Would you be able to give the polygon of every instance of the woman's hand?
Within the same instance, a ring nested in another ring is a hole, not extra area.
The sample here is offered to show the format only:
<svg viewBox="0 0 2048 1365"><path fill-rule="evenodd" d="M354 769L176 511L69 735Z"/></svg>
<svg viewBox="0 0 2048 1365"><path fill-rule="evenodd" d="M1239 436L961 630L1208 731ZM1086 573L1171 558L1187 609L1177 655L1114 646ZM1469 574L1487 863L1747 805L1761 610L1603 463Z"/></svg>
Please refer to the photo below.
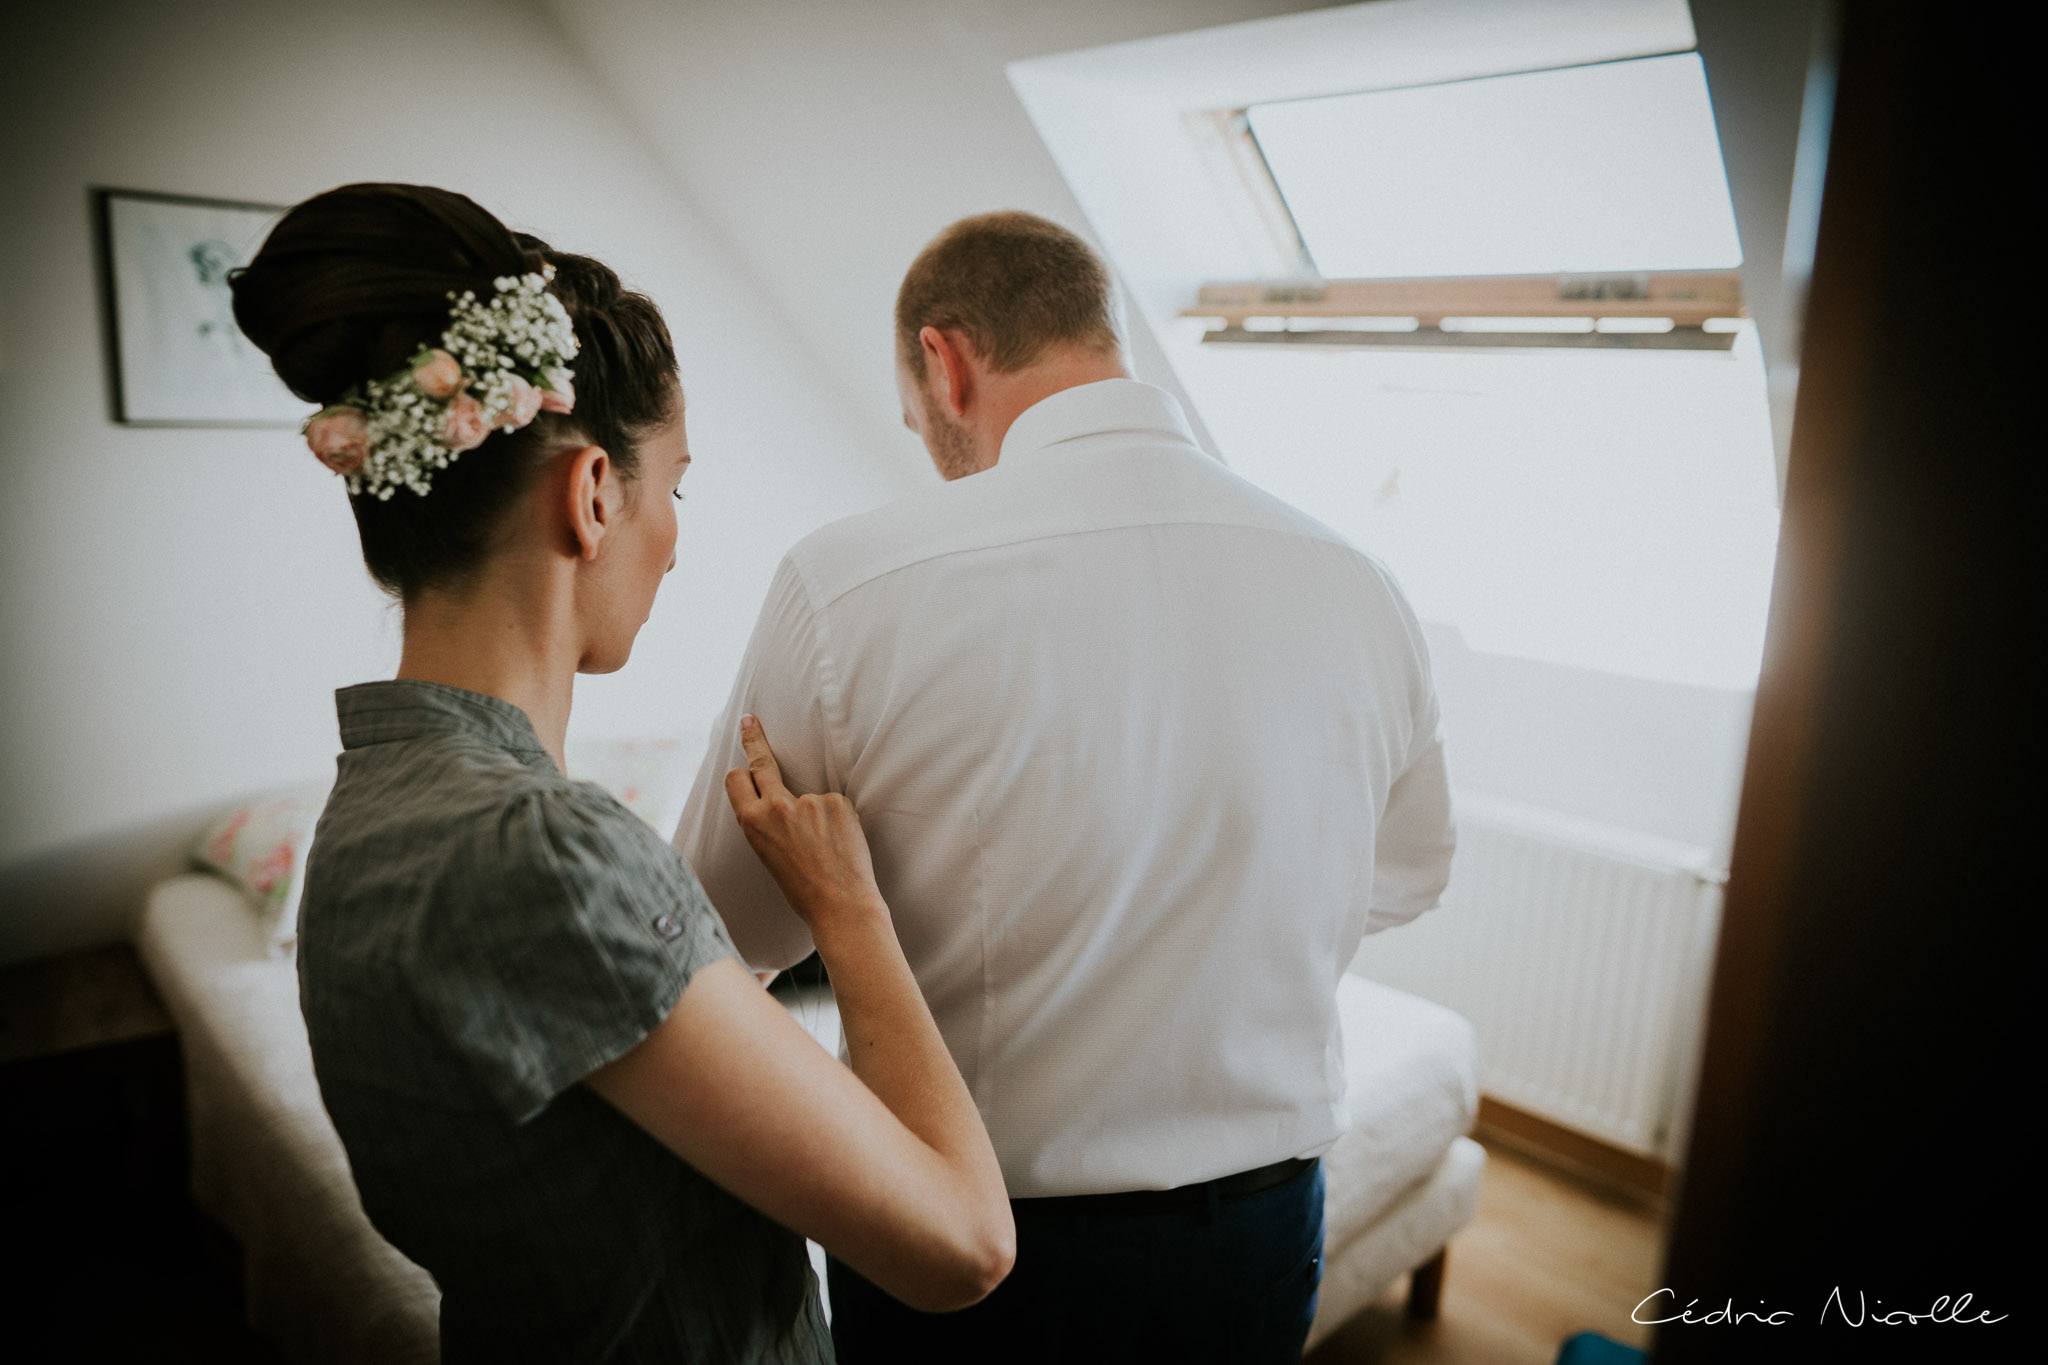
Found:
<svg viewBox="0 0 2048 1365"><path fill-rule="evenodd" d="M795 796L789 792L759 724L745 716L741 735L750 765L726 774L727 793L748 839L813 932L837 1001L850 1069L827 1055L732 959L713 962L695 973L669 1017L636 1047L586 1078L593 1089L696 1169L769 1216L820 1244L908 1306L930 1313L957 1310L981 1299L1008 1273L1015 1256L1015 1228L1000 1168L975 1105L921 996L875 882L866 841L851 805L839 795Z"/></svg>
<svg viewBox="0 0 2048 1365"><path fill-rule="evenodd" d="M875 880L869 849L856 812L846 797L835 793L795 796L784 785L775 757L758 719L748 714L740 719L741 739L750 766L731 769L724 778L728 797L748 842L777 881L791 905L817 935L835 927L848 916L888 915Z"/></svg>

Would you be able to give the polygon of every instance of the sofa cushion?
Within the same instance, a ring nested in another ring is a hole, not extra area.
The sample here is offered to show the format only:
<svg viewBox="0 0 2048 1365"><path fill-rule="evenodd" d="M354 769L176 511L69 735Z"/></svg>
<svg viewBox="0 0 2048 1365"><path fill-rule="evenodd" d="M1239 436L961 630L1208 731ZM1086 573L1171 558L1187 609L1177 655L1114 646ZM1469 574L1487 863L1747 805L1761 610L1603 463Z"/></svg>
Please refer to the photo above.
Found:
<svg viewBox="0 0 2048 1365"><path fill-rule="evenodd" d="M1338 1001L1344 1045L1349 1122L1346 1131L1324 1156L1327 1189L1325 1246L1337 1249L1371 1225L1405 1190L1435 1171L1453 1140L1470 1130L1477 1111L1476 1036L1471 1024L1453 1010L1349 973L1340 983Z"/></svg>
<svg viewBox="0 0 2048 1365"><path fill-rule="evenodd" d="M163 881L150 893L136 945L178 1028L185 1063L193 1196L198 1205L232 1231L243 1251L248 1320L298 1362L432 1362L438 1358L438 1290L430 1276L379 1237L363 1212L342 1146L322 1105L299 1006L295 966L270 952L261 926L236 888L213 874L192 874Z"/></svg>

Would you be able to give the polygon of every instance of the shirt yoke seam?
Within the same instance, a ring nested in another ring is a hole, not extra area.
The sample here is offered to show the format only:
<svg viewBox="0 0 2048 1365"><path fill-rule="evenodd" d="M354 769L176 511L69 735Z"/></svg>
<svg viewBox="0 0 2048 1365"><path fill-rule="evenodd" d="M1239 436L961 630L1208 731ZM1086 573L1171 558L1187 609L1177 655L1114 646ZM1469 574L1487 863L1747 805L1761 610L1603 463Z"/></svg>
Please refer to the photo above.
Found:
<svg viewBox="0 0 2048 1365"><path fill-rule="evenodd" d="M864 587L909 570L944 559L1035 542L1107 534L1113 532L1178 527L1204 526L1246 531L1330 546L1348 555L1376 563L1373 557L1334 533L1319 535L1296 528L1282 528L1237 521L1180 518L1142 521L1013 536L954 548L936 550L920 557L855 579L828 594L813 588L815 569L793 553L803 582L807 604L819 618L839 600Z"/></svg>

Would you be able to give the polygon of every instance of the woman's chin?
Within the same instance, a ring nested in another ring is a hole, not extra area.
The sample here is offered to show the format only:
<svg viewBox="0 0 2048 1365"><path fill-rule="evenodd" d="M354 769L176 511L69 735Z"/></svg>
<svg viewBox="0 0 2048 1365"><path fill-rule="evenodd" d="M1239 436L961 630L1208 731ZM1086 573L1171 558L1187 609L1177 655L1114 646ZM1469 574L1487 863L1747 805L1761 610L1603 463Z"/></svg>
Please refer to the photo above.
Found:
<svg viewBox="0 0 2048 1365"><path fill-rule="evenodd" d="M579 662L577 673L587 675L599 675L612 673L624 668L630 657L633 643L629 642L617 650L594 651Z"/></svg>

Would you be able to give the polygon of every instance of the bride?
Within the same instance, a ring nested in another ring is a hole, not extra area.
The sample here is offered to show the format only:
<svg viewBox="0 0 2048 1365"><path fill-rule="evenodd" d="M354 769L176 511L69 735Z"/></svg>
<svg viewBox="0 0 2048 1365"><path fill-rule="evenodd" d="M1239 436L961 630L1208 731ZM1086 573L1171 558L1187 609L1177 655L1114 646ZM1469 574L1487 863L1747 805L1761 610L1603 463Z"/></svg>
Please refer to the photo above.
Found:
<svg viewBox="0 0 2048 1365"><path fill-rule="evenodd" d="M829 1361L832 1351L802 1239L813 1239L913 1307L940 1312L980 1300L1009 1270L1015 1231L989 1140L904 962L853 810L842 796L792 796L758 723L742 722L749 767L727 774L728 797L749 840L810 926L839 1001L851 1069L825 1054L745 969L691 871L670 846L599 789L563 776L562 751L574 675L621 668L675 554L675 489L690 463L674 349L658 310L599 263L512 232L467 197L431 187L367 183L329 191L293 208L233 284L236 321L299 396L325 405L306 430L314 455L346 481L368 571L404 608L399 676L337 693L343 753L309 858L297 963L318 1080L372 1222L440 1283L446 1361Z"/></svg>

